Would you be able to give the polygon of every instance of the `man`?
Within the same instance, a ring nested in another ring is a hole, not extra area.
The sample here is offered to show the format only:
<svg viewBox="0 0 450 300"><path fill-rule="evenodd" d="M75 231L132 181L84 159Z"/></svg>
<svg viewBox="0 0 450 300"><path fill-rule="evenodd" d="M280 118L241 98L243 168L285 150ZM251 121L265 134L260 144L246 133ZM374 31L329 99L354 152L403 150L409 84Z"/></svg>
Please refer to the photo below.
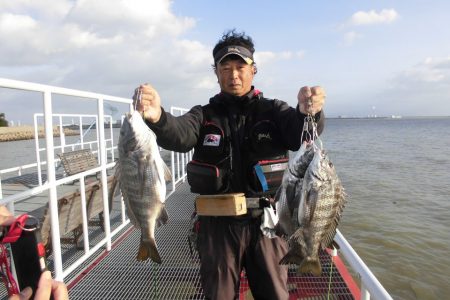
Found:
<svg viewBox="0 0 450 300"><path fill-rule="evenodd" d="M253 56L255 50L252 39L243 33L238 33L233 30L226 33L213 49L214 69L221 90L219 94L210 99L209 104L204 106L196 106L183 116L175 117L164 111L157 91L149 85L142 85L136 89L134 97L138 109L142 114L148 125L157 135L158 144L166 149L184 152L195 147L193 159L187 166L188 179L192 192L203 194L216 194L242 192L248 197L272 197L281 181L267 183L256 170L260 164L273 162L274 165L287 160L287 150L299 150L304 118L310 113L318 123L318 132L322 132L324 116L321 112L325 97L324 92L320 87L304 87L299 90L297 108L293 108L283 101L266 99L263 94L252 86L253 79L257 71ZM243 216L199 216L198 248L201 262L200 271L203 290L207 299L237 299L241 271L244 267L254 299L288 299L287 280L287 267L278 263L287 252L287 243L280 237L269 238L262 234L260 227L261 223L261 215L250 212Z"/></svg>

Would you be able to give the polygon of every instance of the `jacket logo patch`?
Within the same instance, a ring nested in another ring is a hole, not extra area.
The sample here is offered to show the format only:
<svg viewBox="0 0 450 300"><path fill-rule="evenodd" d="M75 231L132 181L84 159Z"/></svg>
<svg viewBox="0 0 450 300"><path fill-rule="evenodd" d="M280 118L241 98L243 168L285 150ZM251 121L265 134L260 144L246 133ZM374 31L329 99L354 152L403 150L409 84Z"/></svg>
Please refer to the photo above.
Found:
<svg viewBox="0 0 450 300"><path fill-rule="evenodd" d="M270 133L259 133L257 137L258 141L259 141L263 139L272 140L271 135L270 137Z"/></svg>
<svg viewBox="0 0 450 300"><path fill-rule="evenodd" d="M212 134L207 134L204 139L203 145L206 146L218 146L220 145L220 141L221 137L220 135Z"/></svg>

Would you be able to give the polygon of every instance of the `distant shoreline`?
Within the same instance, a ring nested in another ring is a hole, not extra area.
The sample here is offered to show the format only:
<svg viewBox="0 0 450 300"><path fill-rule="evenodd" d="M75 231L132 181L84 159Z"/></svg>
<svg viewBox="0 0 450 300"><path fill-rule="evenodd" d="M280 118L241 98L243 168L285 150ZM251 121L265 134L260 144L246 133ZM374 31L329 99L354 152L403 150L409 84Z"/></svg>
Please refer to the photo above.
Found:
<svg viewBox="0 0 450 300"><path fill-rule="evenodd" d="M0 142L4 142L34 139L34 127L30 125L25 125L23 126L0 127ZM326 119L340 120L373 120L390 119L394 120L409 119L441 119L450 118L450 116L399 116L391 117L385 116L369 117L347 116L333 116L329 117L326 117ZM78 126L74 126L70 126L64 127L64 135L69 136L78 135L79 133ZM60 133L59 126L54 126L53 133L54 137L59 137ZM45 131L43 126L39 126L39 138L45 137ZM112 128L120 128L119 125L114 124ZM85 129L91 126L86 125L82 128ZM91 127L95 129L95 126Z"/></svg>
<svg viewBox="0 0 450 300"><path fill-rule="evenodd" d="M0 127L0 142L4 142L24 140L34 139L34 126L15 126L13 127ZM80 131L72 129L64 128L64 135L69 136L74 135L78 135ZM43 126L38 126L38 134L39 138L45 137L45 130ZM60 137L60 131L58 126L54 126L53 133L54 137Z"/></svg>
<svg viewBox="0 0 450 300"><path fill-rule="evenodd" d="M366 119L370 120L377 119L443 119L450 118L450 116L403 116L397 115L399 116L365 116L367 117L359 116L326 116L327 119Z"/></svg>

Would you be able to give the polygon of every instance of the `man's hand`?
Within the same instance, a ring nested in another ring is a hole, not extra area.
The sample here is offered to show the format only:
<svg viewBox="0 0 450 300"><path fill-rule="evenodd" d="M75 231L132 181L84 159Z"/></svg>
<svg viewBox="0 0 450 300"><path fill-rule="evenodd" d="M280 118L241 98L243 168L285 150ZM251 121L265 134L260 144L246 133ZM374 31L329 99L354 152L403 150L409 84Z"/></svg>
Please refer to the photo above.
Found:
<svg viewBox="0 0 450 300"><path fill-rule="evenodd" d="M304 114L310 114L314 115L320 111L321 111L324 104L326 95L324 90L319 86L311 87L305 86L300 89L298 96L298 101L300 112Z"/></svg>
<svg viewBox="0 0 450 300"><path fill-rule="evenodd" d="M143 115L144 119L152 123L156 123L160 118L162 112L161 109L161 103L159 95L156 90L152 86L148 84L144 84L135 89L133 97L133 106L135 106L137 111Z"/></svg>

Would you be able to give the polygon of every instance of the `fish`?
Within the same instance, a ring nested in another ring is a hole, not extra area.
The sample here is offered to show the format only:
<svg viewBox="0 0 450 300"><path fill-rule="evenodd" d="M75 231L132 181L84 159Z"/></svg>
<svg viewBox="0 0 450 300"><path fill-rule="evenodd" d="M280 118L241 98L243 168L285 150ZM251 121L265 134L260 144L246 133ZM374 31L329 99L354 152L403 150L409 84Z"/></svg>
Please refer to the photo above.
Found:
<svg viewBox="0 0 450 300"><path fill-rule="evenodd" d="M288 253L281 259L280 264L294 264L298 265L297 274L310 272L315 276L320 276L322 272L322 267L319 258L319 248L324 249L334 245L334 237L346 203L346 194L335 168L326 152L313 141L314 155L304 174L302 185L297 217L298 229L290 236L288 241L289 247Z"/></svg>
<svg viewBox="0 0 450 300"><path fill-rule="evenodd" d="M154 262L161 264L162 262L155 239L155 229L160 226L168 222L168 214L165 207L166 189L166 181L171 180L171 172L161 157L156 140L156 135L145 123L141 115L136 110L132 113L127 115L121 127L118 145L118 151L119 157L116 166L116 175L129 218L134 227L141 230L140 244L137 256L137 261L144 261L150 258Z"/></svg>
<svg viewBox="0 0 450 300"><path fill-rule="evenodd" d="M282 182L274 197L276 205L276 209L279 219L276 229L277 234L283 236L291 236L295 231L298 226L296 217L300 200L304 175L314 155L312 143L304 142L296 153L289 160L288 165L283 174Z"/></svg>

